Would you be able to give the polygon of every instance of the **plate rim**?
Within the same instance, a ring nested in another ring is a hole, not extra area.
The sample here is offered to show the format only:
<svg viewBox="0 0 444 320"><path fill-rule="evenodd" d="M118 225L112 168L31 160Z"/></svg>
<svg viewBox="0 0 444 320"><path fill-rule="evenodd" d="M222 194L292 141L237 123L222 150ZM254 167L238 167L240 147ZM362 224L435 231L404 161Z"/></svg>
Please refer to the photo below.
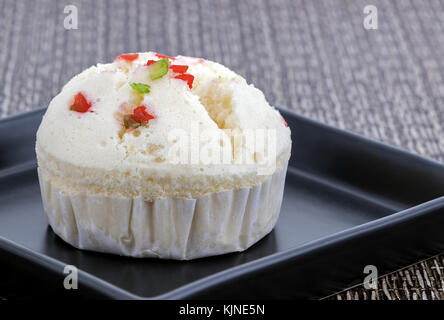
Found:
<svg viewBox="0 0 444 320"><path fill-rule="evenodd" d="M319 250L326 246L336 245L373 232L380 231L402 222L422 216L444 207L444 195L437 198L365 223L311 241L296 247L286 249L246 263L223 270L188 283L161 294L150 297L141 296L133 293L85 271L78 268L79 284L107 298L118 299L142 299L146 300L167 299L185 299L200 291L210 288L222 283L234 280L250 272L255 271L293 259L299 256ZM276 107L278 111L285 115L296 118L317 126L370 144L383 150L388 150L432 165L444 170L444 164L436 160L425 157L353 132L335 127L306 117L298 114L292 110ZM67 265L61 261L23 246L0 235L0 249L30 261L38 266L58 274ZM0 126L7 122L31 116L44 111L47 107L43 107L6 117L0 119ZM0 178L4 175L0 174Z"/></svg>

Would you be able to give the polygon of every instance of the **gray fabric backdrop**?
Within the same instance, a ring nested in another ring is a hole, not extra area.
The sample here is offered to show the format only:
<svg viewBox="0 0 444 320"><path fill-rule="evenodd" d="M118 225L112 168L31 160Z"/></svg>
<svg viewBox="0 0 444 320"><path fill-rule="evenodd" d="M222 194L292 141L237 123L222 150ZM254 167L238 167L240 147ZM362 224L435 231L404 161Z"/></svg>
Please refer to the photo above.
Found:
<svg viewBox="0 0 444 320"><path fill-rule="evenodd" d="M92 64L111 61L119 53L151 50L172 55L180 54L203 57L220 62L237 71L262 90L271 103L292 109L305 116L362 134L438 160L444 161L444 5L443 1L374 0L352 1L297 1L285 0L263 1L253 0L223 1L104 1L0 0L0 118L9 115L46 105L71 77ZM380 290L372 293L358 288L340 294L332 298L430 298L444 298L443 284L444 256L439 257L381 279ZM67 31L63 28L64 7L69 4L77 5L79 12L79 29ZM373 3L378 9L379 30L366 30L363 26L363 7Z"/></svg>

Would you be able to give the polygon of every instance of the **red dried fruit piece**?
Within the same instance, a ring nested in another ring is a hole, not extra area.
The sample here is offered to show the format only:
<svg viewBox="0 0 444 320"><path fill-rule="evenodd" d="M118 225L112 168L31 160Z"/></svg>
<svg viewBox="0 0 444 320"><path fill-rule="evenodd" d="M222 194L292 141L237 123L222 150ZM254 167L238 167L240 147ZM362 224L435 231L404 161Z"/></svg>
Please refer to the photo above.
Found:
<svg viewBox="0 0 444 320"><path fill-rule="evenodd" d="M285 126L287 127L288 125L286 121L283 116L281 116L282 120L283 121Z"/></svg>
<svg viewBox="0 0 444 320"><path fill-rule="evenodd" d="M161 59L166 58L173 60L175 60L175 58L170 56L165 55L157 53L155 53L155 57L156 56Z"/></svg>
<svg viewBox="0 0 444 320"><path fill-rule="evenodd" d="M145 124L149 122L148 121L155 118L155 117L148 113L145 106L142 105L134 109L133 113L131 116L135 121L141 124Z"/></svg>
<svg viewBox="0 0 444 320"><path fill-rule="evenodd" d="M146 64L148 66L149 66L156 62L156 60L148 60Z"/></svg>
<svg viewBox="0 0 444 320"><path fill-rule="evenodd" d="M182 81L186 81L190 89L191 89L193 84L194 78L194 76L190 74L180 74L176 76L173 78L184 80Z"/></svg>
<svg viewBox="0 0 444 320"><path fill-rule="evenodd" d="M120 60L120 59L124 60L128 62L131 62L137 59L139 55L137 53L135 54L122 54L118 56L117 56L115 60Z"/></svg>
<svg viewBox="0 0 444 320"><path fill-rule="evenodd" d="M70 107L70 110L78 112L84 113L88 111L92 104L92 103L87 101L86 97L80 92L76 94L72 103Z"/></svg>
<svg viewBox="0 0 444 320"><path fill-rule="evenodd" d="M188 70L188 66L186 65L170 65L170 69L175 73L181 73L181 74L186 72Z"/></svg>

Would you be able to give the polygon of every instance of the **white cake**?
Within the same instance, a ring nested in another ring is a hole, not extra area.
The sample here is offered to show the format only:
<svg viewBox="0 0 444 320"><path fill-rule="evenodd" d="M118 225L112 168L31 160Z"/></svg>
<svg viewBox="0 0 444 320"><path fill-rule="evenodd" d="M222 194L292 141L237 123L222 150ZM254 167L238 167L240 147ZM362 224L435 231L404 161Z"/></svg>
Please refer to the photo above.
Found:
<svg viewBox="0 0 444 320"><path fill-rule="evenodd" d="M278 216L281 202L286 169L291 149L290 131L280 114L268 104L261 91L250 85L240 76L220 64L202 59L180 56L172 58L150 52L118 56L113 63L94 66L74 77L50 103L37 133L36 151L43 203L49 223L54 231L67 242L79 248L131 256L187 259L244 250L272 230Z"/></svg>

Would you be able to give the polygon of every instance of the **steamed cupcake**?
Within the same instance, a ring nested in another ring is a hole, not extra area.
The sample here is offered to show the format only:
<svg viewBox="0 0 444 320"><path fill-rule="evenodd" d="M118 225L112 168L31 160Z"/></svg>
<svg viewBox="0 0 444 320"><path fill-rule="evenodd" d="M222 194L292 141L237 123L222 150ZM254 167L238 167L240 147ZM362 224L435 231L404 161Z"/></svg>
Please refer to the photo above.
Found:
<svg viewBox="0 0 444 320"><path fill-rule="evenodd" d="M44 208L49 224L57 235L77 248L137 257L153 257L184 260L245 250L269 233L276 223L281 205L286 171L291 149L290 131L279 112L268 104L262 92L246 82L243 78L222 65L207 60L183 56L171 57L150 52L121 55L112 63L93 66L71 79L50 103L37 133L36 150L38 162L38 172Z"/></svg>

